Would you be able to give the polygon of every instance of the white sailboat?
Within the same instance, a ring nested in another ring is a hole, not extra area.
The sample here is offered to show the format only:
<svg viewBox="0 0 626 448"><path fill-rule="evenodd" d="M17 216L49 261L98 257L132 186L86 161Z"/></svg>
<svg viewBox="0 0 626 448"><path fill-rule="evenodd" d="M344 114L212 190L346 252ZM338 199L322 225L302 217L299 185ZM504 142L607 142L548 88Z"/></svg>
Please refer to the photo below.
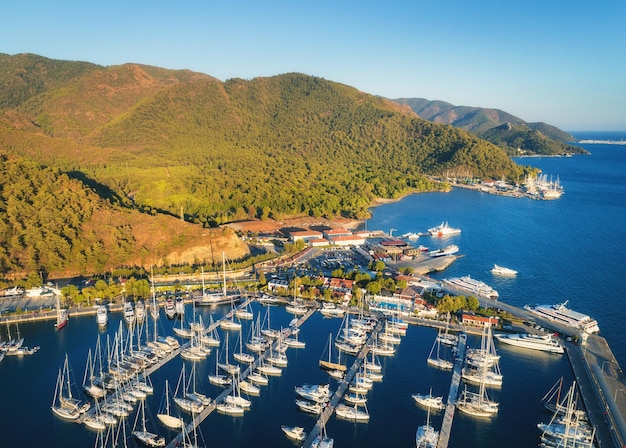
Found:
<svg viewBox="0 0 626 448"><path fill-rule="evenodd" d="M443 396L436 396L436 397L432 395L432 388L428 395L420 394L412 394L412 398L419 404L429 409L438 410L442 410L446 407L443 401Z"/></svg>
<svg viewBox="0 0 626 448"><path fill-rule="evenodd" d="M71 375L70 370L68 357L66 353L63 369L59 369L53 402L51 408L56 415L62 418L75 421L78 417L89 409L90 403L84 403L79 399L75 398L72 389Z"/></svg>
<svg viewBox="0 0 626 448"><path fill-rule="evenodd" d="M215 375L208 375L208 379L210 383L219 386L226 386L230 384L231 380L230 376L220 374L219 363L219 357L216 353L215 360Z"/></svg>
<svg viewBox="0 0 626 448"><path fill-rule="evenodd" d="M233 353L233 358L239 362L246 364L251 364L255 361L255 357L252 355L243 351L243 346L242 333L240 328L239 335L237 342L237 346L240 348L237 352Z"/></svg>
<svg viewBox="0 0 626 448"><path fill-rule="evenodd" d="M436 431L430 423L430 407L429 409L426 424L418 427L416 433L416 448L436 448L438 443L439 435L439 431Z"/></svg>
<svg viewBox="0 0 626 448"><path fill-rule="evenodd" d="M170 393L168 380L166 378L165 383L164 397L165 401L164 406L157 415L158 420L164 425L169 428L174 429L179 429L184 426L184 422L182 417L174 415L172 407L170 405Z"/></svg>
<svg viewBox="0 0 626 448"><path fill-rule="evenodd" d="M352 405L340 404L336 407L335 412L337 416L345 419L357 422L364 422L369 421L370 417L369 413L366 405L362 407L356 405Z"/></svg>
<svg viewBox="0 0 626 448"><path fill-rule="evenodd" d="M436 337L428 357L427 360L428 365L444 370L453 370L453 364L450 360L442 358L440 355L440 349L441 339L438 337Z"/></svg>
<svg viewBox="0 0 626 448"><path fill-rule="evenodd" d="M141 443L146 446L151 447L165 447L165 438L154 433L147 431L146 427L145 406L145 400L142 400L140 405L141 409L141 428L139 429L134 429L132 432L133 436ZM137 424L137 420L140 414L138 412L135 422L135 428L136 428Z"/></svg>
<svg viewBox="0 0 626 448"><path fill-rule="evenodd" d="M224 351L225 353L223 358L223 362L218 363L218 367L229 374L234 374L240 372L241 368L239 365L234 364L230 364L229 353L228 332L226 335L226 340L224 346Z"/></svg>

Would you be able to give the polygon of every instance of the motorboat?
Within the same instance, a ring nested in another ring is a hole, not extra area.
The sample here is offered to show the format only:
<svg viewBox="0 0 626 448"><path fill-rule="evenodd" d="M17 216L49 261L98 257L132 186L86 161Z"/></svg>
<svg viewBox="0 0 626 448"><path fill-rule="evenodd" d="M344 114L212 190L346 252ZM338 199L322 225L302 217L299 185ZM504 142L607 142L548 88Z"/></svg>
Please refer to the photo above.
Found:
<svg viewBox="0 0 626 448"><path fill-rule="evenodd" d="M281 429L286 436L294 440L299 441L304 441L306 438L306 433L303 427L295 426L291 426L281 425Z"/></svg>
<svg viewBox="0 0 626 448"><path fill-rule="evenodd" d="M495 264L494 263L494 267L491 270L492 274L496 275L507 276L513 276L517 275L518 271L508 268Z"/></svg>
<svg viewBox="0 0 626 448"><path fill-rule="evenodd" d="M564 347L556 340L552 334L538 335L525 333L521 334L515 333L500 333L493 336L502 343L524 348L560 354L564 353Z"/></svg>
<svg viewBox="0 0 626 448"><path fill-rule="evenodd" d="M99 305L97 306L96 317L97 323L99 327L104 327L107 325L108 321L108 313L107 309L105 305Z"/></svg>

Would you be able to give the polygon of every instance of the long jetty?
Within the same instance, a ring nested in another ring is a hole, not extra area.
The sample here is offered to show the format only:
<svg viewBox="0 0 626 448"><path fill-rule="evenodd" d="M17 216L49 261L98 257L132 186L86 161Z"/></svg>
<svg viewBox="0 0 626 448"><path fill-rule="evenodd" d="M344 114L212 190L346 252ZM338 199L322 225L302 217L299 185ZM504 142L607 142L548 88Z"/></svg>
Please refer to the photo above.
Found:
<svg viewBox="0 0 626 448"><path fill-rule="evenodd" d="M460 383L463 364L464 362L467 339L466 333L460 333L457 345L457 356L455 360L450 388L444 416L437 444L437 448L445 448L448 446L456 405L458 398L458 391Z"/></svg>
<svg viewBox="0 0 626 448"><path fill-rule="evenodd" d="M184 442L184 434L192 434L197 427L214 411L217 409L217 405L223 403L226 397L232 393L235 386L235 381L231 385L226 388L208 405L204 408L202 412L194 415L192 422L186 425L185 430L181 432L174 438L170 442L166 447L173 448L179 446ZM249 374L253 372L265 359L272 351L273 347L267 349L257 357L252 364L240 374L240 380L245 380ZM297 325L298 327L303 323L315 312L317 308L310 308L305 314L298 319ZM289 337L293 331L291 327L282 330L282 337ZM274 341L273 345L278 344L278 341ZM247 303L240 306L246 306Z"/></svg>
<svg viewBox="0 0 626 448"><path fill-rule="evenodd" d="M328 404L323 410L319 417L318 421L310 432L301 448L307 448L311 447L314 441L319 437L320 433L328 420L331 417L340 401L363 363L370 349L370 345L371 341L376 339L377 335L382 328L386 319L380 317L377 324L370 334L367 343L363 345L351 367L346 373L343 379L339 384L337 389L331 398Z"/></svg>

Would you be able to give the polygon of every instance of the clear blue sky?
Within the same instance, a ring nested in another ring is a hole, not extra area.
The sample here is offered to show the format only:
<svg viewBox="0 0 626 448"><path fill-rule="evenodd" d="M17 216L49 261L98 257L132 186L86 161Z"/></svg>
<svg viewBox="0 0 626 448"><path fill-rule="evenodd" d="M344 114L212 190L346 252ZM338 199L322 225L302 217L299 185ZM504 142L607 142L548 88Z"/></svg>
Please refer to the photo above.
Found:
<svg viewBox="0 0 626 448"><path fill-rule="evenodd" d="M501 0L309 1L294 0L262 1L112 0L95 2L88 0L4 2L0 16L0 53L32 53L56 59L81 60L108 66L133 62L175 69L191 69L225 80L232 77L251 78L297 71L350 85L362 91L390 98L415 97L446 101L454 104L498 108L531 122L543 121L566 130L626 130L626 0Z"/></svg>

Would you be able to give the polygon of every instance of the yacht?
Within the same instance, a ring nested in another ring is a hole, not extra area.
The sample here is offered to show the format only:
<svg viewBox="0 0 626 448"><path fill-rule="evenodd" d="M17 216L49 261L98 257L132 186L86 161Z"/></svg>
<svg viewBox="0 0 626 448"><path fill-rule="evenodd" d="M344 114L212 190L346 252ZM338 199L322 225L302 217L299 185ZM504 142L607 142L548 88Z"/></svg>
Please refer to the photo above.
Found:
<svg viewBox="0 0 626 448"><path fill-rule="evenodd" d="M560 304L550 305L525 305L523 308L542 318L548 319L567 326L580 329L590 334L599 332L599 327L597 321L589 316L572 310L567 307L568 300Z"/></svg>
<svg viewBox="0 0 626 448"><path fill-rule="evenodd" d="M306 433L303 427L295 426L296 427L291 426L281 425L281 429L287 437L297 441L304 441L306 438Z"/></svg>
<svg viewBox="0 0 626 448"><path fill-rule="evenodd" d="M133 324L135 321L135 315L133 307L130 301L126 301L124 304L123 313L124 311L124 318L129 325Z"/></svg>
<svg viewBox="0 0 626 448"><path fill-rule="evenodd" d="M346 419L356 421L369 421L370 416L366 408L361 409L356 405L350 405L340 404L336 407L335 412L337 416Z"/></svg>
<svg viewBox="0 0 626 448"><path fill-rule="evenodd" d="M473 279L469 276L463 276L454 278L446 279L442 281L444 289L445 289L453 293L468 294L468 293L474 295L489 299L497 299L499 296L498 292L488 285L481 281Z"/></svg>
<svg viewBox="0 0 626 448"><path fill-rule="evenodd" d="M322 403L328 401L331 395L330 389L328 384L320 385L310 385L306 384L304 385L295 387L295 392L300 396L305 399L318 403Z"/></svg>
<svg viewBox="0 0 626 448"><path fill-rule="evenodd" d="M554 338L552 334L543 335L525 334L506 334L494 334L494 337L500 342L518 347L521 347L530 349L562 354L564 350L563 346Z"/></svg>
<svg viewBox="0 0 626 448"><path fill-rule="evenodd" d="M457 234L461 234L461 229L449 227L448 222L442 222L441 224L432 228L428 229L428 233L432 236L436 236L440 237Z"/></svg>
<svg viewBox="0 0 626 448"><path fill-rule="evenodd" d="M301 411L319 415L323 409L322 404L305 400L296 399L295 402L298 407Z"/></svg>
<svg viewBox="0 0 626 448"><path fill-rule="evenodd" d="M98 326L100 327L104 327L107 325L108 321L108 313L107 309L105 305L98 305L97 308L96 318Z"/></svg>
<svg viewBox="0 0 626 448"><path fill-rule="evenodd" d="M513 276L517 275L518 272L515 270L494 264L494 266L491 270L491 271L494 275L509 276Z"/></svg>
<svg viewBox="0 0 626 448"><path fill-rule="evenodd" d="M444 248L433 250L426 252L426 255L430 257L440 257L444 256L453 255L459 252L460 248L456 245L449 245Z"/></svg>

